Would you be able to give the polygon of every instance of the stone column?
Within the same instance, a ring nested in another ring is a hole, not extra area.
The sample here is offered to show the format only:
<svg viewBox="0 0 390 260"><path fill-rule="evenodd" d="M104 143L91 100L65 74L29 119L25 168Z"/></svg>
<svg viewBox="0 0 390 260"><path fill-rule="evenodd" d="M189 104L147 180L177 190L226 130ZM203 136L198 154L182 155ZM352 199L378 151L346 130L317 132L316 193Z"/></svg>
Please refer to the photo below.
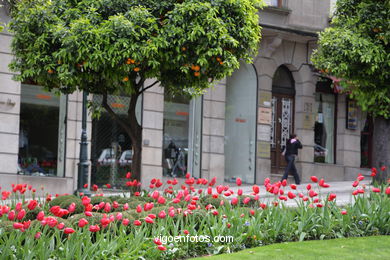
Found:
<svg viewBox="0 0 390 260"><path fill-rule="evenodd" d="M142 188L147 188L153 178L157 178L161 179L162 175L163 129L164 103L164 89L158 85L157 85L145 91L143 95L142 124L143 128L142 136L142 155L141 178ZM147 86L154 82L152 79L145 82L145 86Z"/></svg>
<svg viewBox="0 0 390 260"><path fill-rule="evenodd" d="M209 179L217 176L217 183L223 183L224 179L225 160L224 149L225 121L226 80L226 78L216 84L213 88L209 89L203 98L203 112L202 119L203 117L202 134L202 162L201 177Z"/></svg>

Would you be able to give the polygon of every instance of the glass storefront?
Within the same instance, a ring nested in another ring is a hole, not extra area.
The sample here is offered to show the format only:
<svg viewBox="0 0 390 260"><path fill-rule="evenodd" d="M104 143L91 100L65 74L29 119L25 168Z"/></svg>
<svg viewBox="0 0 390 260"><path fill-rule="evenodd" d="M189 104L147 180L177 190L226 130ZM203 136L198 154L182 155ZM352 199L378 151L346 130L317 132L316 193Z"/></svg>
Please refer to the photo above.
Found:
<svg viewBox="0 0 390 260"><path fill-rule="evenodd" d="M256 125L257 119L256 115L257 107L257 76L253 65L242 63L239 70L235 71L232 76L227 79L226 96L225 123L225 181L230 182L234 182L239 176L244 183L255 183L256 147Z"/></svg>
<svg viewBox="0 0 390 260"><path fill-rule="evenodd" d="M316 92L315 96L316 104L316 114L314 142L314 161L322 163L335 163L334 158L334 153L335 149L334 145L335 131L335 94L329 94Z"/></svg>
<svg viewBox="0 0 390 260"><path fill-rule="evenodd" d="M189 139L190 115L190 98L178 95L174 96L165 93L164 98L164 109L163 132L163 172L164 176L179 177L183 177L187 172L188 161Z"/></svg>
<svg viewBox="0 0 390 260"><path fill-rule="evenodd" d="M20 120L19 146L18 165L18 174L37 176L55 176L60 177L64 176L65 137L66 127L66 96L59 96L49 92L44 91L42 87L34 85L22 84L21 89Z"/></svg>
<svg viewBox="0 0 390 260"><path fill-rule="evenodd" d="M91 180L92 184L103 185L109 183L114 187L124 186L126 181L125 177L127 172L131 171L132 158L133 154L132 145L130 138L123 128L103 109L102 109L99 116L92 119L91 155ZM116 114L121 118L126 120L128 107L130 101L130 97L122 96L108 96L108 103ZM142 97L139 97L137 101L136 113L138 121L141 122L141 111ZM102 95L94 95L93 98L92 103L94 107L99 107L102 101Z"/></svg>

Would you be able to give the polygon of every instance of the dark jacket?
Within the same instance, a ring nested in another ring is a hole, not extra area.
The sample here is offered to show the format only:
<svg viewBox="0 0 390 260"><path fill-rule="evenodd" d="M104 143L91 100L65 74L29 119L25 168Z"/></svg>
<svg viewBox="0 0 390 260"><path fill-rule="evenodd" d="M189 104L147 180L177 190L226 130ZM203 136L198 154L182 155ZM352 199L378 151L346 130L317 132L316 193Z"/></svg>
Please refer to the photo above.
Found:
<svg viewBox="0 0 390 260"><path fill-rule="evenodd" d="M290 154L298 155L298 149L302 149L302 145L299 140L295 140L297 141L293 143L292 144L290 138L288 141L287 139L286 146L286 151L285 155L292 155Z"/></svg>

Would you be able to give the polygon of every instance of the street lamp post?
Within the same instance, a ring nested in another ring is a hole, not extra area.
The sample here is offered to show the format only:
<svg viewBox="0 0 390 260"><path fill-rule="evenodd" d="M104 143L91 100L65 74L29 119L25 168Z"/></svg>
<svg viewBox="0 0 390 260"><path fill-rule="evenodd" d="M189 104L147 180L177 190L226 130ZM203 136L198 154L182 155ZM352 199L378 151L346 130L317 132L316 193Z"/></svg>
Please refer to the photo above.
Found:
<svg viewBox="0 0 390 260"><path fill-rule="evenodd" d="M84 195L89 196L92 194L88 188L84 188L84 185L88 183L88 172L89 168L88 155L88 151L87 132L86 128L87 124L87 99L88 93L85 91L83 91L82 108L82 129L81 134L80 151L78 167L78 177L77 188L76 193L84 193Z"/></svg>

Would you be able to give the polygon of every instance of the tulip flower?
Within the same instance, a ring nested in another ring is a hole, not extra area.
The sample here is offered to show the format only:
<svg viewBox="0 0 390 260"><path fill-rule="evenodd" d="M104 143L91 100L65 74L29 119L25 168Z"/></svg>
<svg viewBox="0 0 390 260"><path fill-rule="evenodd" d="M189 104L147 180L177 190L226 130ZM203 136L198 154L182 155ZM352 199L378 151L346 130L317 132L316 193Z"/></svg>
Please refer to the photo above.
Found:
<svg viewBox="0 0 390 260"><path fill-rule="evenodd" d="M291 189L296 190L297 186L294 184L290 184Z"/></svg>
<svg viewBox="0 0 390 260"><path fill-rule="evenodd" d="M159 212L158 217L162 219L164 219L166 216L166 212L163 210Z"/></svg>
<svg viewBox="0 0 390 260"><path fill-rule="evenodd" d="M343 215L347 215L347 211L346 210L342 210L341 213Z"/></svg>
<svg viewBox="0 0 390 260"><path fill-rule="evenodd" d="M287 192L289 193L287 194L289 199L293 199L297 196L295 194L290 191L291 192Z"/></svg>
<svg viewBox="0 0 390 260"><path fill-rule="evenodd" d="M74 212L76 208L76 204L75 203L71 203L68 208L69 213L73 213Z"/></svg>
<svg viewBox="0 0 390 260"><path fill-rule="evenodd" d="M82 228L86 225L88 224L88 222L85 218L81 218L78 223L78 226Z"/></svg>
<svg viewBox="0 0 390 260"><path fill-rule="evenodd" d="M250 212L250 215L254 216L255 215L255 211L252 209L248 212Z"/></svg>
<svg viewBox="0 0 390 260"><path fill-rule="evenodd" d="M245 197L243 200L243 204L247 205L250 201L252 199L249 197Z"/></svg>
<svg viewBox="0 0 390 260"><path fill-rule="evenodd" d="M242 182L241 178L237 178L236 181L237 186L241 186L242 184Z"/></svg>
<svg viewBox="0 0 390 260"><path fill-rule="evenodd" d="M126 179L130 179L131 177L131 172L127 172L126 177Z"/></svg>
<svg viewBox="0 0 390 260"><path fill-rule="evenodd" d="M122 213L120 212L118 212L115 217L117 221L120 221L123 217Z"/></svg>
<svg viewBox="0 0 390 260"><path fill-rule="evenodd" d="M310 178L312 182L317 183L318 182L318 178L315 176L311 176Z"/></svg>
<svg viewBox="0 0 390 260"><path fill-rule="evenodd" d="M123 210L125 210L125 211L129 209L129 207L128 203L125 203L123 206Z"/></svg>
<svg viewBox="0 0 390 260"><path fill-rule="evenodd" d="M166 199L162 196L159 196L157 202L157 203L162 204L162 205L166 203Z"/></svg>
<svg viewBox="0 0 390 260"><path fill-rule="evenodd" d="M263 209L264 209L268 206L264 203L260 203L259 206Z"/></svg>
<svg viewBox="0 0 390 260"><path fill-rule="evenodd" d="M153 241L155 244L159 246L160 245L162 245L162 243L160 239L158 238L154 238Z"/></svg>
<svg viewBox="0 0 390 260"><path fill-rule="evenodd" d="M39 203L35 200L30 200L30 201L27 207L28 207L29 210L34 210L38 204Z"/></svg>
<svg viewBox="0 0 390 260"><path fill-rule="evenodd" d="M129 219L125 218L126 219L123 219L122 223L124 226L128 226L130 222Z"/></svg>
<svg viewBox="0 0 390 260"><path fill-rule="evenodd" d="M24 225L22 223L16 222L14 223L13 224L13 228L16 229L23 229L24 227Z"/></svg>
<svg viewBox="0 0 390 260"><path fill-rule="evenodd" d="M136 210L137 213L141 213L142 211L142 209L141 205L137 205Z"/></svg>
<svg viewBox="0 0 390 260"><path fill-rule="evenodd" d="M311 184L308 184L306 187L307 190L311 190L312 187Z"/></svg>
<svg viewBox="0 0 390 260"><path fill-rule="evenodd" d="M386 166L382 166L381 169L381 171L386 171Z"/></svg>
<svg viewBox="0 0 390 260"><path fill-rule="evenodd" d="M21 220L25 217L26 213L27 212L23 209L18 212L20 213L18 213L16 218L19 220Z"/></svg>
<svg viewBox="0 0 390 260"><path fill-rule="evenodd" d="M281 183L281 184L284 188L287 184L287 180L285 178Z"/></svg>
<svg viewBox="0 0 390 260"><path fill-rule="evenodd" d="M109 212L111 212L111 204L110 203L106 203L104 209L104 211L108 213Z"/></svg>
<svg viewBox="0 0 390 260"><path fill-rule="evenodd" d="M237 205L238 203L238 198L234 197L233 199L232 197L231 204L233 205Z"/></svg>
<svg viewBox="0 0 390 260"><path fill-rule="evenodd" d="M216 216L220 213L216 210L213 210L212 213L215 217Z"/></svg>
<svg viewBox="0 0 390 260"><path fill-rule="evenodd" d="M145 222L151 224L155 223L154 222L154 220L148 216L145 218Z"/></svg>
<svg viewBox="0 0 390 260"><path fill-rule="evenodd" d="M390 187L387 187L385 191L386 194L389 195L390 195Z"/></svg>
<svg viewBox="0 0 390 260"><path fill-rule="evenodd" d="M379 193L382 191L378 188L374 187L373 189L372 187L372 192Z"/></svg>
<svg viewBox="0 0 390 260"><path fill-rule="evenodd" d="M260 191L259 186L255 185L254 186L253 184L252 189L255 194L258 194Z"/></svg>
<svg viewBox="0 0 390 260"><path fill-rule="evenodd" d="M37 232L34 236L35 239L39 239L41 236L41 232Z"/></svg>
<svg viewBox="0 0 390 260"><path fill-rule="evenodd" d="M158 250L163 251L167 250L165 249L167 248L161 245L160 244L157 248L158 248Z"/></svg>
<svg viewBox="0 0 390 260"><path fill-rule="evenodd" d="M14 210L11 210L8 214L8 218L11 222L12 221L15 219L15 215L16 215Z"/></svg>
<svg viewBox="0 0 390 260"><path fill-rule="evenodd" d="M89 227L89 231L92 232L98 232L100 229L101 228L97 225L90 225Z"/></svg>
<svg viewBox="0 0 390 260"><path fill-rule="evenodd" d="M189 233L189 231L187 230L183 230L183 233L186 235L190 234Z"/></svg>
<svg viewBox="0 0 390 260"><path fill-rule="evenodd" d="M242 189L238 189L237 194L239 196L241 196L243 194L243 190Z"/></svg>
<svg viewBox="0 0 390 260"><path fill-rule="evenodd" d="M310 190L309 192L309 196L312 198L318 195L314 190Z"/></svg>
<svg viewBox="0 0 390 260"><path fill-rule="evenodd" d="M70 227L64 229L64 231L65 234L71 234L75 232L76 231L72 228L68 228Z"/></svg>

